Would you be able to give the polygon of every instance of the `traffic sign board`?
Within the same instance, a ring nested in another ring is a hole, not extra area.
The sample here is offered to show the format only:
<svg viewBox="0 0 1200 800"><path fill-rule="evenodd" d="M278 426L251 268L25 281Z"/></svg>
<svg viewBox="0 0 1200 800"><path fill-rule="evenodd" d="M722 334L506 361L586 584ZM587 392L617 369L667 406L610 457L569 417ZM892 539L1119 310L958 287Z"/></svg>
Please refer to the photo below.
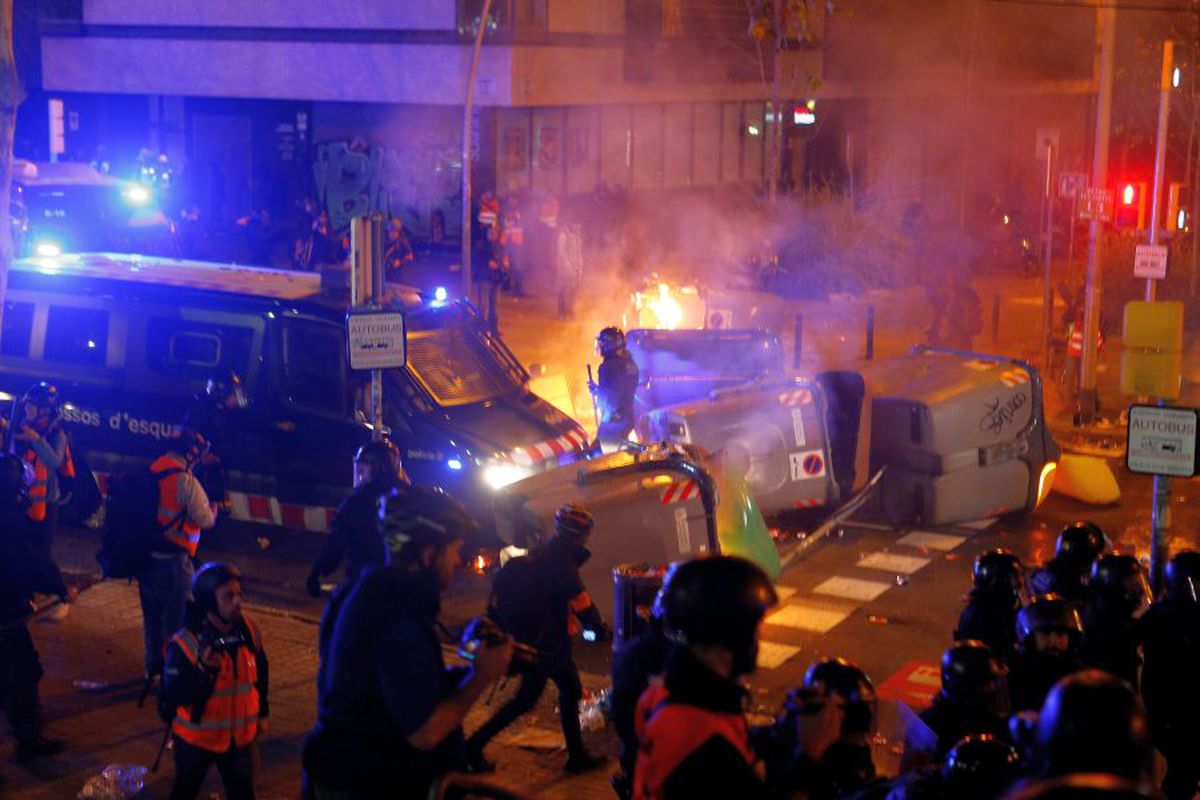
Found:
<svg viewBox="0 0 1200 800"><path fill-rule="evenodd" d="M1126 466L1132 473L1184 477L1192 477L1197 473L1196 454L1196 441L1199 416L1196 409L1143 405L1131 405L1128 413Z"/></svg>
<svg viewBox="0 0 1200 800"><path fill-rule="evenodd" d="M1134 274L1137 278L1165 279L1167 270L1168 248L1164 245L1137 245L1135 249Z"/></svg>
<svg viewBox="0 0 1200 800"><path fill-rule="evenodd" d="M1077 217L1081 220L1095 220L1107 223L1112 221L1114 209L1114 197L1112 191L1102 187L1086 187L1080 191L1078 196L1079 202Z"/></svg>
<svg viewBox="0 0 1200 800"><path fill-rule="evenodd" d="M351 369L358 370L400 368L406 365L406 343L404 315L395 311L350 311L346 317L347 341Z"/></svg>
<svg viewBox="0 0 1200 800"><path fill-rule="evenodd" d="M1086 173L1080 172L1063 172L1059 174L1058 192L1060 199L1070 199L1077 198L1080 192L1086 189L1088 184L1088 177Z"/></svg>

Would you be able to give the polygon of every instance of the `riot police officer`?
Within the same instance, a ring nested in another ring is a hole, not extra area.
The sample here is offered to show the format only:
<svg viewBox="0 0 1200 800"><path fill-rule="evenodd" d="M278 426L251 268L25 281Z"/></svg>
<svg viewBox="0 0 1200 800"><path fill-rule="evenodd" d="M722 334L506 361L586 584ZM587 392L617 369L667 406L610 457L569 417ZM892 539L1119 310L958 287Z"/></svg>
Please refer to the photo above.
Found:
<svg viewBox="0 0 1200 800"><path fill-rule="evenodd" d="M1001 737L1006 737L1009 710L1006 669L990 648L981 641L958 641L944 652L941 664L941 687L930 708L921 714L921 718L938 737L937 754L942 757L962 738L970 734L990 734Z"/></svg>
<svg viewBox="0 0 1200 800"><path fill-rule="evenodd" d="M623 331L615 327L606 327L600 331L596 338L596 349L603 360L599 368L598 382L588 385L594 396L599 419L597 442L602 450L609 452L619 447L633 429L635 422L634 398L639 378L639 369L626 348L626 339Z"/></svg>
<svg viewBox="0 0 1200 800"><path fill-rule="evenodd" d="M651 684L639 701L636 722L640 745L634 774L635 796L671 798L712 797L764 798L771 795L755 772L757 757L752 748L743 709L746 691L737 679L754 671L757 662L759 626L767 611L777 603L777 595L767 575L751 562L735 557L717 556L671 565L658 603L666 632L674 644L668 657L662 684Z"/></svg>
<svg viewBox="0 0 1200 800"><path fill-rule="evenodd" d="M204 392L195 396L186 411L182 423L182 428L200 433L211 447L194 471L209 498L220 507L226 507L226 489L221 459L228 457L234 438L235 414L246 409L249 404L240 375L232 369L220 369L211 374L206 382Z"/></svg>
<svg viewBox="0 0 1200 800"><path fill-rule="evenodd" d="M877 700L871 680L858 665L843 658L824 658L810 666L800 687L790 694L787 704L803 716L811 716L831 707L835 713L835 739L820 752L811 752L803 745L782 748L783 753L791 757L782 771L777 752L770 755L767 761L768 780L773 789L792 795L797 793L812 800L829 800L871 789L877 782L869 738L874 728Z"/></svg>
<svg viewBox="0 0 1200 800"><path fill-rule="evenodd" d="M1133 555L1105 554L1094 562L1090 583L1092 597L1085 608L1083 617L1085 633L1080 653L1085 664L1108 672L1136 686L1140 659L1136 616L1144 611L1150 596L1148 584L1141 564Z"/></svg>
<svg viewBox="0 0 1200 800"><path fill-rule="evenodd" d="M972 734L958 741L947 755L943 764L899 777L885 800L958 800L965 797L974 800L992 800L1000 795L1019 774L1020 758L1018 751L1007 739L988 734Z"/></svg>
<svg viewBox="0 0 1200 800"><path fill-rule="evenodd" d="M60 573L52 561L42 555L34 540L36 534L27 516L29 480L28 470L18 457L0 453L0 697L4 697L4 707L16 741L16 759L26 761L62 752L63 743L43 737L38 684L43 673L38 655L26 625L33 612L32 599L35 593L54 594L67 603L75 597L65 586Z"/></svg>
<svg viewBox="0 0 1200 800"><path fill-rule="evenodd" d="M1075 606L1059 595L1040 595L1020 610L1017 619L1018 652L1012 663L1008 678L1011 704L1014 711L1036 710L1040 708L1048 692L1057 681L1083 667L1078 652L1084 629L1081 617Z"/></svg>
<svg viewBox="0 0 1200 800"><path fill-rule="evenodd" d="M1167 771L1162 788L1169 800L1192 799L1200 782L1200 721L1200 685L1195 678L1200 666L1200 552L1188 550L1177 553L1167 565L1165 575L1165 594L1149 608L1139 622L1145 662L1141 678L1141 692L1149 717L1150 731L1155 745L1167 761Z"/></svg>
<svg viewBox="0 0 1200 800"><path fill-rule="evenodd" d="M973 572L974 585L968 597L968 604L961 614L954 636L955 641L976 640L985 643L997 658L1006 663L1015 653L1016 617L1024 596L1024 570L1019 558L1006 549L994 549L979 556L975 562Z"/></svg>
<svg viewBox="0 0 1200 800"><path fill-rule="evenodd" d="M1089 598L1088 580L1093 562L1106 550L1107 540L1102 528L1089 521L1076 521L1064 527L1057 538L1055 554L1048 562L1030 576L1030 591L1036 595L1056 594L1081 607Z"/></svg>
<svg viewBox="0 0 1200 800"><path fill-rule="evenodd" d="M572 653L572 635L591 630L593 638L607 638L607 629L579 574L579 568L591 556L585 545L595 524L592 515L581 504L567 503L556 511L554 536L527 556L510 561L496 578L490 615L518 641L537 649L537 663L523 674L517 694L467 740L468 761L473 772L491 772L496 766L484 757L484 748L495 735L533 708L549 681L553 681L559 693L559 716L568 752L566 771L577 774L600 767L606 760L587 751L582 740L578 710L583 688Z"/></svg>
<svg viewBox="0 0 1200 800"><path fill-rule="evenodd" d="M315 598L320 596L320 578L334 573L345 561L345 584L351 584L368 567L384 564L387 551L379 530L378 504L380 499L398 486L409 484L398 449L390 440L372 440L361 446L354 456L353 491L339 506L332 522L330 533L315 560L306 584L307 591Z"/></svg>

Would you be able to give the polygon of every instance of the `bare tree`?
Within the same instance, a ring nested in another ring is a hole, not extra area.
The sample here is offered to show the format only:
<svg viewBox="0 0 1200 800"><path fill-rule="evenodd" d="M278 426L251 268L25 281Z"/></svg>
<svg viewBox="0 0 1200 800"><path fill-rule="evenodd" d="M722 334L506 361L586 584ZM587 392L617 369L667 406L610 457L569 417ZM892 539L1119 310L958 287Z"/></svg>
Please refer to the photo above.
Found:
<svg viewBox="0 0 1200 800"><path fill-rule="evenodd" d="M783 55L790 47L812 44L822 29L822 23L825 15L832 12L833 0L744 0L750 19L749 33L758 45L758 54L762 79L765 87L767 82L763 52L763 43L770 43L773 69L770 90L773 123L766 126L768 139L768 200L772 203L776 200L781 166L784 133L783 98ZM808 82L815 85L816 77L809 75Z"/></svg>
<svg viewBox="0 0 1200 800"><path fill-rule="evenodd" d="M13 0L0 0L0 324L2 324L9 270L13 254L10 212L11 179L12 175L14 135L17 109L25 95L16 67L13 42Z"/></svg>

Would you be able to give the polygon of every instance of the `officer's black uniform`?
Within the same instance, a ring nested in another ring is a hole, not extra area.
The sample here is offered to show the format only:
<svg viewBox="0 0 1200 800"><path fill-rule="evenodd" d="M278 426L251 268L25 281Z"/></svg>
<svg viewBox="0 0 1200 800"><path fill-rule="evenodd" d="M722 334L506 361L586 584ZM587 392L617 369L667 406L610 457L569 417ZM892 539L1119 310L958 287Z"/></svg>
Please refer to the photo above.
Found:
<svg viewBox="0 0 1200 800"><path fill-rule="evenodd" d="M579 702L582 698L582 683L572 655L571 638L574 628L572 615L576 615L586 631L603 632L604 624L580 577L579 568L591 555L583 544L592 526L591 516L580 505L568 504L556 513L557 534L526 557L529 561L523 573L540 585L524 599L538 607L508 610L501 605L495 612L499 622L517 641L534 647L538 652L537 665L523 674L517 694L468 739L468 754L474 770L487 772L493 765L483 757L483 750L493 737L534 707L549 681L553 681L558 691L559 716L568 752L567 770L584 771L603 762L587 752L583 744L578 711ZM568 517L586 533L563 530Z"/></svg>
<svg viewBox="0 0 1200 800"><path fill-rule="evenodd" d="M220 460L229 456L236 440L235 431L236 415L244 413L245 399L242 390L240 377L232 371L217 373L209 379L205 392L195 396L186 410L181 425L183 429L197 432L209 443L210 449L202 461L193 471L209 498L220 505L224 504L226 497L225 475ZM231 408L229 402L232 397L236 397L236 401Z"/></svg>
<svg viewBox="0 0 1200 800"><path fill-rule="evenodd" d="M304 744L305 779L323 788L344 790L349 798L424 798L433 779L450 771L467 771L467 756L461 729L457 729L430 752L421 752L409 744L408 736L457 685L463 674L446 669L437 628L440 601L437 576L429 571L408 572L388 566L366 571L350 591L333 621L328 655L320 665L317 688L317 726Z"/></svg>
<svg viewBox="0 0 1200 800"><path fill-rule="evenodd" d="M1167 567L1166 595L1150 607L1140 620L1140 629L1145 661L1141 678L1141 692L1148 714L1151 734L1155 744L1167 761L1167 774L1162 788L1169 800L1191 800L1200 781L1200 685L1196 678L1200 660L1200 604L1195 597L1200 590L1200 552L1186 551L1176 555Z"/></svg>
<svg viewBox="0 0 1200 800"><path fill-rule="evenodd" d="M983 554L976 559L973 569L973 587L953 635L955 641L981 640L1002 661L1007 662L1015 654L1016 636L1016 616L1021 604L1024 576L1020 560L1008 550L996 549Z"/></svg>
<svg viewBox="0 0 1200 800"><path fill-rule="evenodd" d="M1107 541L1104 532L1094 523L1082 520L1071 523L1063 528L1056 541L1055 555L1042 567L1031 574L1029 578L1030 592L1035 595L1055 594L1081 607L1087 603L1091 596L1088 581L1093 562L1106 550Z"/></svg>
<svg viewBox="0 0 1200 800"><path fill-rule="evenodd" d="M35 534L26 516L23 499L18 493L23 477L23 468L14 456L0 456L0 494L7 495L0 498L0 698L16 739L18 761L61 752L62 744L43 738L38 684L43 674L39 658L26 625L32 610L32 598L35 593L53 594L65 599L67 591L57 567L50 559L41 556L34 540Z"/></svg>
<svg viewBox="0 0 1200 800"><path fill-rule="evenodd" d="M1019 650L1012 662L1008 677L1011 707L1014 712L1040 710L1048 692L1058 680L1082 668L1083 664L1077 654L1079 642L1084 632L1082 621L1078 612L1068 600L1054 595L1046 595L1036 599L1018 612L1018 627ZM1035 631L1055 631L1067 634L1070 644L1065 652L1039 652L1036 647Z"/></svg>
<svg viewBox="0 0 1200 800"><path fill-rule="evenodd" d="M378 506L380 498L397 487L395 479L388 476L374 476L370 481L354 489L339 506L332 522L330 532L313 564L312 574L322 577L333 574L345 560L345 584L351 584L369 567L384 565L386 558L386 548L378 529L379 515Z"/></svg>
<svg viewBox="0 0 1200 800"><path fill-rule="evenodd" d="M1136 686L1140 663L1138 622L1133 615L1143 609L1149 597L1149 592L1141 566L1135 557L1128 555L1107 554L1097 560L1093 568L1091 583L1093 596L1083 614L1085 630L1080 655L1085 664L1108 672Z"/></svg>
<svg viewBox="0 0 1200 800"><path fill-rule="evenodd" d="M942 689L934 698L931 707L919 715L921 719L937 736L937 754L939 758L946 755L963 737L973 734L988 734L1007 739L1008 731L1007 725L1009 706L1004 668L989 647L978 641L956 642L944 653L941 666Z"/></svg>
<svg viewBox="0 0 1200 800"><path fill-rule="evenodd" d="M635 423L634 399L639 379L639 370L625 346L624 333L614 328L606 328L597 336L597 346L603 357L595 390L597 410L599 416L598 439L601 446L607 448L616 447L627 438Z"/></svg>

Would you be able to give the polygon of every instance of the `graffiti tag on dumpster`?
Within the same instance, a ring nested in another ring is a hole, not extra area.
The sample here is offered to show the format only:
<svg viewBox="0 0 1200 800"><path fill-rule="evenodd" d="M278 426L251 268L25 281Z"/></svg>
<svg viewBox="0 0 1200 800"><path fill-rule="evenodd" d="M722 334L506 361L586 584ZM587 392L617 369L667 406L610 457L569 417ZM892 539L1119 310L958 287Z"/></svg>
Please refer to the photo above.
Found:
<svg viewBox="0 0 1200 800"><path fill-rule="evenodd" d="M985 403L986 410L979 423L979 430L996 436L1003 432L1005 428L1012 424L1016 418L1019 411L1027 403L1027 395L1023 393L1017 393L1005 401L1000 397L996 397Z"/></svg>

